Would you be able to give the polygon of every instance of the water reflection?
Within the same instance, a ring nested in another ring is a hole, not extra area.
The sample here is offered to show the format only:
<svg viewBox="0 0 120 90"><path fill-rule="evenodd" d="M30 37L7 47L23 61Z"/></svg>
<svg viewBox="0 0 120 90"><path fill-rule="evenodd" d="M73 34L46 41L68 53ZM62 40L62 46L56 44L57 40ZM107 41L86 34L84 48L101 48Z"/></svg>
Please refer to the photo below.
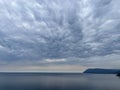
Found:
<svg viewBox="0 0 120 90"><path fill-rule="evenodd" d="M47 74L49 75L44 74L40 75L36 75L32 74L34 75L0 75L0 90L108 90L106 89L111 90L120 90L120 79L114 75L101 75L89 74L69 75L51 75Z"/></svg>

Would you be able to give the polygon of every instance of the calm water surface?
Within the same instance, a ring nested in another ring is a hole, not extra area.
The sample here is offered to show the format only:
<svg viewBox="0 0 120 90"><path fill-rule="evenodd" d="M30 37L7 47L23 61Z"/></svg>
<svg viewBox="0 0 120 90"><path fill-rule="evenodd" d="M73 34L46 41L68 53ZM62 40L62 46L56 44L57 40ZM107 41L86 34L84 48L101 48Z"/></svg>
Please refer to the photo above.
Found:
<svg viewBox="0 0 120 90"><path fill-rule="evenodd" d="M120 90L120 78L115 75L111 75L95 74L0 74L0 90Z"/></svg>

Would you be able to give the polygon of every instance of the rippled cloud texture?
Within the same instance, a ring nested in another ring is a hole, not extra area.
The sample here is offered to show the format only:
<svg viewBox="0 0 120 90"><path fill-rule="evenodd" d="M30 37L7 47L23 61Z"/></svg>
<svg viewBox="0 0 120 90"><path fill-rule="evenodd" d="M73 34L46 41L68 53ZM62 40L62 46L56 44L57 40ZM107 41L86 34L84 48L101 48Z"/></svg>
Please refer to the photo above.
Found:
<svg viewBox="0 0 120 90"><path fill-rule="evenodd" d="M38 67L42 66L55 65L69 65L91 67L109 67L120 68L119 63L120 65L120 0L0 0L0 64L2 67L6 67L10 65L15 65L30 66L30 67L34 66Z"/></svg>

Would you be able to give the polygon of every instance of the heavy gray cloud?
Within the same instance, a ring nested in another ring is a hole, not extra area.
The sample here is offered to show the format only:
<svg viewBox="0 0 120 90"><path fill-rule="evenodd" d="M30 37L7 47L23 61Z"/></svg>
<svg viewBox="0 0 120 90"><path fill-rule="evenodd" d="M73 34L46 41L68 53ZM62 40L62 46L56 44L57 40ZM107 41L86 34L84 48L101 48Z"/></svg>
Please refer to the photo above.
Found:
<svg viewBox="0 0 120 90"><path fill-rule="evenodd" d="M14 63L21 63L26 62L26 64L31 63L42 65L46 63L65 64L76 64L78 63L82 65L87 65L88 58L95 57L102 57L114 54L120 56L120 5L119 7L120 1L118 0L0 0L0 61L7 64ZM77 58L81 59L77 61L69 59L75 57L73 58ZM97 62L97 60L93 62ZM110 58L105 58L108 59Z"/></svg>

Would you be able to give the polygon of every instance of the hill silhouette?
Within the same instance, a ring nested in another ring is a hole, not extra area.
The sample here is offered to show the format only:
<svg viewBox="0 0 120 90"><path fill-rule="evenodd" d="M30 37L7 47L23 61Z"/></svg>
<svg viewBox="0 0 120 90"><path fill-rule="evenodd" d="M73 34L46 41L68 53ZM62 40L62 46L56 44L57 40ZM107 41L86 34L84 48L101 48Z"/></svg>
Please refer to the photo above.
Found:
<svg viewBox="0 0 120 90"><path fill-rule="evenodd" d="M99 74L118 74L120 71L120 69L102 69L96 68L94 69L88 69L85 71L84 72L84 73L88 73Z"/></svg>

